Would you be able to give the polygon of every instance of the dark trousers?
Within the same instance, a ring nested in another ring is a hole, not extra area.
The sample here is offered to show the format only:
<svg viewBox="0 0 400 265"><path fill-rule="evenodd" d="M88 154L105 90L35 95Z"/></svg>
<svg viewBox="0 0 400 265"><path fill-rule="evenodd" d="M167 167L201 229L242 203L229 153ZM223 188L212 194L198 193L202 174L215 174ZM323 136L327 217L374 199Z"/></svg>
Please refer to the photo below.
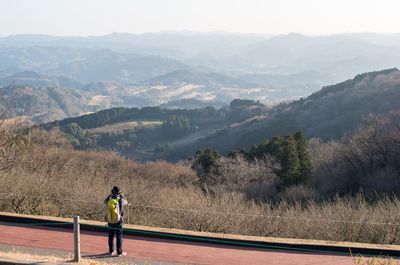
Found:
<svg viewBox="0 0 400 265"><path fill-rule="evenodd" d="M108 236L109 251L111 254L114 250L114 233L116 237L117 254L121 254L123 252L122 249L122 240L123 230L121 225L109 225L109 238Z"/></svg>

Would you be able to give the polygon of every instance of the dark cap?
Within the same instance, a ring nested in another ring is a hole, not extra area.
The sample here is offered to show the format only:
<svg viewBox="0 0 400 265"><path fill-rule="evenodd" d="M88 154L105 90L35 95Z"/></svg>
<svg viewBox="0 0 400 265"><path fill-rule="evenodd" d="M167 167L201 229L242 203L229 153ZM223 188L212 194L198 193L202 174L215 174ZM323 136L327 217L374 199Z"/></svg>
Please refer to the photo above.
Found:
<svg viewBox="0 0 400 265"><path fill-rule="evenodd" d="M114 186L111 191L113 194L120 194L121 192L119 187L118 186Z"/></svg>

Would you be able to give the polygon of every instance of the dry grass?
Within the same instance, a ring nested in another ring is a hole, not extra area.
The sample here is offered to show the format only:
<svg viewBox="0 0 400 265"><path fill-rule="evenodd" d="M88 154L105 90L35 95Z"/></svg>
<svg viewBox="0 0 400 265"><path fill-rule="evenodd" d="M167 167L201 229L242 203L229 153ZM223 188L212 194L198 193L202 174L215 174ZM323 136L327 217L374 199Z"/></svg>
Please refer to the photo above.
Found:
<svg viewBox="0 0 400 265"><path fill-rule="evenodd" d="M148 120L150 121L132 121L126 122L107 125L89 130L92 133L110 133L121 132L125 130L134 130L140 128L147 128L160 126L162 125L162 121L154 121Z"/></svg>
<svg viewBox="0 0 400 265"><path fill-rule="evenodd" d="M27 253L14 250L15 251L9 252L5 252L1 251L0 254L0 259L7 259L15 261L19 261L37 263L51 263L56 264L65 263L69 263L73 260L72 256L67 256L63 257L59 256L52 256L32 254ZM81 263L80 261L79 264L86 265L108 265L113 263L106 262L90 259L81 259Z"/></svg>
<svg viewBox="0 0 400 265"><path fill-rule="evenodd" d="M13 126L20 124L28 123L29 125L30 121L30 117L28 116L17 116L17 117L5 119L2 119L0 123L0 126L8 127Z"/></svg>
<svg viewBox="0 0 400 265"><path fill-rule="evenodd" d="M119 185L132 205L127 213L127 220L134 224L201 231L261 236L265 236L390 244L400 244L400 199L384 198L375 203L369 203L361 196L354 198L339 198L325 202L307 201L277 202L254 200L247 195L246 182L253 181L254 175L259 179L270 180L269 173L254 165L250 167L253 173L247 176L233 168L224 168L227 173L241 175L231 180L231 186L214 185L212 194L205 194L199 185L197 177L188 163L174 164L160 161L143 164L128 160L110 152L85 152L73 150L57 136L39 132L32 132L31 140L22 139L9 150L7 157L0 156L0 165L5 161L11 161L6 167L0 168L0 210L19 213L68 217L78 214L83 218L102 221L104 217L104 208L102 201L113 185Z"/></svg>
<svg viewBox="0 0 400 265"><path fill-rule="evenodd" d="M110 104L110 97L108 96L98 95L96 95L92 97L88 103L88 105L92 106L95 105L104 105L109 106Z"/></svg>
<svg viewBox="0 0 400 265"><path fill-rule="evenodd" d="M400 263L399 261L392 258L386 257L364 257L360 256L362 257L355 257L354 260L354 264L357 265L399 265Z"/></svg>

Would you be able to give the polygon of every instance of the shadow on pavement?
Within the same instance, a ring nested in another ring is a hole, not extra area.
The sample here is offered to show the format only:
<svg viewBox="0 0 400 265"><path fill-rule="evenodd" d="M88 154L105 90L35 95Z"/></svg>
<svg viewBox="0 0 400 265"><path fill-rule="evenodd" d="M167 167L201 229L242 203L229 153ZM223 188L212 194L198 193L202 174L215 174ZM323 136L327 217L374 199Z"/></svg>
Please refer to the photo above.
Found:
<svg viewBox="0 0 400 265"><path fill-rule="evenodd" d="M114 256L108 253L103 253L101 254L94 254L86 255L82 255L82 258L95 259L97 259L112 258L117 256Z"/></svg>

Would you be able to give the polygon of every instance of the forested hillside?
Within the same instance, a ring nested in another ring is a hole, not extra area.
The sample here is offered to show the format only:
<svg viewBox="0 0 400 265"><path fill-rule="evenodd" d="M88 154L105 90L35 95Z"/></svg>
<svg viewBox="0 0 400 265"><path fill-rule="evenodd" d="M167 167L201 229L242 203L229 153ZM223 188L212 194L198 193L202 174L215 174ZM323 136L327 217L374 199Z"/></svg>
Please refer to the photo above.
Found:
<svg viewBox="0 0 400 265"><path fill-rule="evenodd" d="M326 87L308 97L289 103L280 104L264 114L252 118L239 124L230 125L207 137L180 147L178 151L172 151L167 157L183 157L191 154L202 148L212 148L226 153L234 149L250 148L254 144L276 136L282 136L302 130L307 138L317 137L325 140L334 139L339 139L346 134L356 129L371 114L387 114L400 108L399 102L400 98L400 71L395 68L381 71L361 74L354 78L338 84Z"/></svg>
<svg viewBox="0 0 400 265"><path fill-rule="evenodd" d="M250 150L243 150L224 155L212 149L199 150L192 159L174 163L161 161L141 163L123 158L112 152L82 151L74 150L65 135L56 130L48 132L35 128L27 127L18 121L0 120L0 191L6 199L0 201L0 210L19 213L68 217L78 214L86 219L104 220L102 201L113 185L123 186L124 195L132 202L128 220L134 224L202 231L262 236L269 236L392 244L398 244L400 240L395 224L399 218L399 167L398 158L400 153L399 112L384 116L374 116L354 132L339 141L326 142L316 139L309 141L300 132L270 139L254 145ZM73 130L78 124L73 123L66 126ZM84 199L77 202L66 197ZM235 102L236 106L249 103Z"/></svg>
<svg viewBox="0 0 400 265"><path fill-rule="evenodd" d="M32 122L37 123L45 122L51 120L60 119L71 116L76 116L86 112L95 111L97 108L88 104L89 98L82 95L82 94L79 90L57 86L39 86L17 85L10 85L5 87L0 87L0 103L10 109L10 113L6 114L10 117L23 116L29 118Z"/></svg>
<svg viewBox="0 0 400 265"><path fill-rule="evenodd" d="M166 109L158 107L130 108L114 108L80 116L65 119L41 125L39 126L48 130L58 128L64 132L77 149L97 149L117 151L131 158L140 159L155 159L165 153L173 146L206 136L225 126L245 120L268 111L268 107L260 103L249 100L233 100L229 107L223 108L207 107L196 109Z"/></svg>
<svg viewBox="0 0 400 265"><path fill-rule="evenodd" d="M75 136L70 138L78 148L83 149L89 148L94 149L116 150L132 158L180 160L192 156L200 149L210 148L226 154L234 150L248 149L253 145L276 136L284 136L301 130L308 139L315 137L325 140L338 139L358 128L370 114L386 114L399 109L400 91L400 71L395 68L381 71L361 74L354 78L338 84L326 87L306 98L289 103L283 103L274 107L268 107L259 102L248 100L233 100L228 107L218 108L209 107L198 109L165 109L158 107L130 108L116 108L104 110L95 113L53 122L42 126L46 128L60 127L64 132Z"/></svg>

